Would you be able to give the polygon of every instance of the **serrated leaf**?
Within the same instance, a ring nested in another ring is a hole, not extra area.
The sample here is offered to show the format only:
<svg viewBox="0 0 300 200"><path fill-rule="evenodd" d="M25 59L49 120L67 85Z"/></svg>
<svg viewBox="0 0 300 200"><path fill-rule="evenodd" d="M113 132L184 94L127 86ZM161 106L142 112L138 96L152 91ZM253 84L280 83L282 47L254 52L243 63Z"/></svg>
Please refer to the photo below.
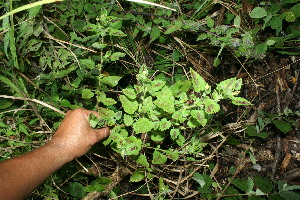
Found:
<svg viewBox="0 0 300 200"><path fill-rule="evenodd" d="M152 85L151 89L155 92L156 92L163 88L165 84L165 81L159 80L153 80L151 83L151 87Z"/></svg>
<svg viewBox="0 0 300 200"><path fill-rule="evenodd" d="M159 126L159 130L163 131L169 129L171 126L171 122L169 121L165 118L163 118L160 122Z"/></svg>
<svg viewBox="0 0 300 200"><path fill-rule="evenodd" d="M282 120L274 120L272 121L273 123L276 127L277 128L282 132L286 134L288 132L292 129L291 124L289 122Z"/></svg>
<svg viewBox="0 0 300 200"><path fill-rule="evenodd" d="M232 103L235 105L244 105L244 106L248 105L252 105L249 101L241 97L233 97L235 96L231 97Z"/></svg>
<svg viewBox="0 0 300 200"><path fill-rule="evenodd" d="M179 156L179 154L177 150L176 150L170 149L172 150L169 150L165 152L168 158L174 161L178 160Z"/></svg>
<svg viewBox="0 0 300 200"><path fill-rule="evenodd" d="M148 98L147 96L144 100L141 108L140 111L142 113L152 112L155 106L153 103L152 98L150 95Z"/></svg>
<svg viewBox="0 0 300 200"><path fill-rule="evenodd" d="M127 126L131 126L132 125L134 120L133 119L130 115L124 114L124 124Z"/></svg>
<svg viewBox="0 0 300 200"><path fill-rule="evenodd" d="M104 44L97 42L96 42L92 44L92 48L93 47L97 49L102 49L106 47L107 45L108 44Z"/></svg>
<svg viewBox="0 0 300 200"><path fill-rule="evenodd" d="M162 164L166 162L167 161L167 157L159 151L155 150L153 154L153 156L152 163L155 164Z"/></svg>
<svg viewBox="0 0 300 200"><path fill-rule="evenodd" d="M102 103L107 106L109 105L113 105L117 103L114 99L110 98L106 98L106 94L103 92L99 92L97 96L98 97L98 101Z"/></svg>
<svg viewBox="0 0 300 200"><path fill-rule="evenodd" d="M119 36L124 37L127 35L120 30L115 29L111 29L109 33L109 35L115 36Z"/></svg>
<svg viewBox="0 0 300 200"><path fill-rule="evenodd" d="M147 157L145 155L141 154L137 157L139 158L136 160L137 163L142 165L148 169L149 169L149 165L150 166L147 160Z"/></svg>
<svg viewBox="0 0 300 200"><path fill-rule="evenodd" d="M213 114L218 112L220 109L220 107L218 103L210 99L206 99L204 100L205 108L205 112L209 114Z"/></svg>
<svg viewBox="0 0 300 200"><path fill-rule="evenodd" d="M185 93L189 91L191 87L191 81L187 80L183 81L178 80L180 81L178 81L170 87L170 91L171 90L173 95L176 97L178 97L180 94Z"/></svg>
<svg viewBox="0 0 300 200"><path fill-rule="evenodd" d="M178 20L176 21L175 21L174 25L168 28L165 32L165 34L170 34L176 31L181 29L182 27L182 21Z"/></svg>
<svg viewBox="0 0 300 200"><path fill-rule="evenodd" d="M251 11L250 16L252 18L262 18L268 15L267 14L267 13L265 9L260 7L256 7Z"/></svg>
<svg viewBox="0 0 300 200"><path fill-rule="evenodd" d="M206 90L207 84L203 78L191 68L190 70L192 79L192 83L195 91L197 92L201 92Z"/></svg>
<svg viewBox="0 0 300 200"><path fill-rule="evenodd" d="M117 149L116 149L122 156L129 155L138 155L141 149L142 145L142 141L134 136L127 137L123 137L120 135L116 134L116 136L113 135L115 142L116 140L117 145Z"/></svg>
<svg viewBox="0 0 300 200"><path fill-rule="evenodd" d="M191 113L192 117L196 119L202 126L205 126L207 123L207 121L204 110L192 110Z"/></svg>
<svg viewBox="0 0 300 200"><path fill-rule="evenodd" d="M196 41L203 40L207 39L208 37L206 33L202 33L204 34L200 34L197 38Z"/></svg>
<svg viewBox="0 0 300 200"><path fill-rule="evenodd" d="M106 76L108 77L104 77L100 80L101 82L102 83L108 85L112 87L114 87L118 84L119 80L123 77L115 76Z"/></svg>
<svg viewBox="0 0 300 200"><path fill-rule="evenodd" d="M82 98L87 99L89 99L93 97L94 95L94 94L91 90L86 88L87 89L83 89L82 92Z"/></svg>
<svg viewBox="0 0 300 200"><path fill-rule="evenodd" d="M171 129L170 132L171 139L175 141L179 146L183 146L183 145L185 142L185 138L180 134L180 130L178 129Z"/></svg>
<svg viewBox="0 0 300 200"><path fill-rule="evenodd" d="M119 97L125 112L129 114L134 114L135 110L136 112L138 108L138 104L139 105L137 101L135 100L128 99L125 95L120 95Z"/></svg>
<svg viewBox="0 0 300 200"><path fill-rule="evenodd" d="M213 27L215 22L214 21L210 16L207 16L206 19L206 23L208 27L212 28Z"/></svg>
<svg viewBox="0 0 300 200"><path fill-rule="evenodd" d="M169 87L165 86L164 86L162 90L156 93L156 95L157 99L154 102L155 105L163 110L168 113L173 113L175 110L174 105L175 99Z"/></svg>
<svg viewBox="0 0 300 200"><path fill-rule="evenodd" d="M159 30L158 26L153 26L151 30L150 36L151 40L150 38L150 43L157 39L160 35L160 28Z"/></svg>
<svg viewBox="0 0 300 200"><path fill-rule="evenodd" d="M110 57L111 61L116 61L120 59L120 58L125 56L127 54L120 52L114 52Z"/></svg>
<svg viewBox="0 0 300 200"><path fill-rule="evenodd" d="M145 172L143 170L139 169L138 169L131 175L130 180L130 182L138 182L142 181L145 177Z"/></svg>
<svg viewBox="0 0 300 200"><path fill-rule="evenodd" d="M144 133L148 132L152 130L154 126L154 123L148 119L146 118L139 118L133 125L133 130L137 133Z"/></svg>
<svg viewBox="0 0 300 200"><path fill-rule="evenodd" d="M125 88L127 89L122 89L122 91L126 96L127 97L130 99L135 99L136 98L136 94L135 90L130 88Z"/></svg>
<svg viewBox="0 0 300 200"><path fill-rule="evenodd" d="M151 140L157 142L163 141L165 137L165 133L161 131L155 131L151 132Z"/></svg>

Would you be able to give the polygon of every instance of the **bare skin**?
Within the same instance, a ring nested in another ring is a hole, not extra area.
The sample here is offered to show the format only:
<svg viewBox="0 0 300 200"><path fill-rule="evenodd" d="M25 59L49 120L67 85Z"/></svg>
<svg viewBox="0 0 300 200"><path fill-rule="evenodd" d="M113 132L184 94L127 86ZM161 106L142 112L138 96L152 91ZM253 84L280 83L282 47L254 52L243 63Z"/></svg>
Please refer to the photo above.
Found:
<svg viewBox="0 0 300 200"><path fill-rule="evenodd" d="M23 199L27 196L40 184L49 176L65 164L73 160L74 159L83 155L96 143L109 135L109 128L95 129L91 128L88 122L88 117L90 113L94 113L97 116L96 112L83 109L77 109L68 112L65 118L53 137L47 144L41 147L23 155L15 157L6 161L0 162L0 200L16 200Z"/></svg>

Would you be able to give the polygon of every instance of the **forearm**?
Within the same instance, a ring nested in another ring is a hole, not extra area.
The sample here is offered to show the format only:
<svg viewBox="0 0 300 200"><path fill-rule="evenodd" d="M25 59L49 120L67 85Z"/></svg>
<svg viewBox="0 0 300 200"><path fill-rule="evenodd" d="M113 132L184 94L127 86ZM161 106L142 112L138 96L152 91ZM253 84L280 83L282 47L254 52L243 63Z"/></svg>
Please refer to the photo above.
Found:
<svg viewBox="0 0 300 200"><path fill-rule="evenodd" d="M23 199L28 195L41 183L49 176L54 172L65 164L73 159L64 151L63 147L50 142L49 143L35 150L28 153L0 163L0 200L15 199Z"/></svg>

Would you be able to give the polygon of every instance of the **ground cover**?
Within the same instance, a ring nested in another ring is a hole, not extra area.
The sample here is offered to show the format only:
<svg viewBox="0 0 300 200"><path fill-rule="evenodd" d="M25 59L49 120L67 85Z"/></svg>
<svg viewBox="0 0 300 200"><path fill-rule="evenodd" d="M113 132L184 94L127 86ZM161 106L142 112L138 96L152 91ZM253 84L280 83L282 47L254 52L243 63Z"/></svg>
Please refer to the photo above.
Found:
<svg viewBox="0 0 300 200"><path fill-rule="evenodd" d="M91 116L90 122L93 127L111 126L112 134L108 139L94 146L88 154L68 164L54 174L31 195L28 199L299 199L300 156L299 113L300 101L298 81L299 71L299 12L300 4L298 0L272 1L170 1L155 2L168 8L128 2L96 0L51 2L46 0L44 6L33 6L31 1L10 1L1 2L2 15L26 5L24 10L2 18L0 61L0 117L0 147L2 160L27 152L47 142L55 131L67 110L81 107L98 111L102 117L100 121Z"/></svg>

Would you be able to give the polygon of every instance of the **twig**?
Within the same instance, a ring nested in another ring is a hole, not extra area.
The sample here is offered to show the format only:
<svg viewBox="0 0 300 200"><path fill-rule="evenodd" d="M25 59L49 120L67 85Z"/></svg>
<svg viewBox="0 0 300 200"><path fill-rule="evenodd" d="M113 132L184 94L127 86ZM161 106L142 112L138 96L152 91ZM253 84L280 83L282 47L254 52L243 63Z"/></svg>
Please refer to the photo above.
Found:
<svg viewBox="0 0 300 200"><path fill-rule="evenodd" d="M295 77L296 81L294 85L290 96L285 106L286 109L290 104L293 98L293 97L295 94L297 87L299 79L299 71L296 71L295 73Z"/></svg>
<svg viewBox="0 0 300 200"><path fill-rule="evenodd" d="M17 100L21 100L34 102L49 108L63 115L66 115L66 113L65 113L62 111L61 111L58 109L46 103L36 99L25 98L21 97L10 96L4 95L0 95L0 98L12 99Z"/></svg>

